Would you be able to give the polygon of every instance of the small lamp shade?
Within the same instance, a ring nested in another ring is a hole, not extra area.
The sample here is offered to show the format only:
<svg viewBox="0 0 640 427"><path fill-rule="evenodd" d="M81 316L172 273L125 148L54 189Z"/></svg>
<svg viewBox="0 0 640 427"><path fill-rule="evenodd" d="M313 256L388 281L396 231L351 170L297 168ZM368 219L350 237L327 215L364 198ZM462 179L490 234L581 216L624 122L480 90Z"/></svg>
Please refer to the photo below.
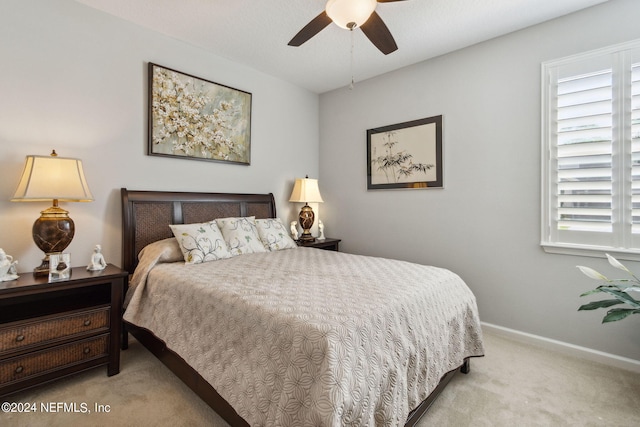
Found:
<svg viewBox="0 0 640 427"><path fill-rule="evenodd" d="M308 176L303 179L296 179L289 201L292 202L300 202L305 203L299 214L299 222L304 231L299 239L301 242L312 242L316 240L311 234L310 230L313 225L315 217L313 210L307 203L322 203L323 201L319 191L317 179L309 179Z"/></svg>
<svg viewBox="0 0 640 427"><path fill-rule="evenodd" d="M93 197L86 182L81 159L65 158L54 156L27 156L23 173L15 193L11 201L49 201L53 200L73 202L86 202L93 201Z"/></svg>
<svg viewBox="0 0 640 427"><path fill-rule="evenodd" d="M23 173L15 193L11 201L17 202L34 201L52 201L53 206L41 212L41 216L36 220L32 228L32 236L35 243L45 254L42 264L33 271L36 276L48 275L49 269L49 254L63 251L72 241L75 231L75 226L67 211L58 206L58 201L75 202L91 202L93 198L86 181L81 159L58 157L54 150L50 156L27 156Z"/></svg>
<svg viewBox="0 0 640 427"><path fill-rule="evenodd" d="M345 29L353 29L362 25L366 22L376 8L377 0L329 0L326 5L325 11L328 16L339 26Z"/></svg>
<svg viewBox="0 0 640 427"><path fill-rule="evenodd" d="M300 178L295 181L294 187L289 200L291 202L314 203L318 203L323 202L322 198L319 191L317 179L303 178L305 179Z"/></svg>

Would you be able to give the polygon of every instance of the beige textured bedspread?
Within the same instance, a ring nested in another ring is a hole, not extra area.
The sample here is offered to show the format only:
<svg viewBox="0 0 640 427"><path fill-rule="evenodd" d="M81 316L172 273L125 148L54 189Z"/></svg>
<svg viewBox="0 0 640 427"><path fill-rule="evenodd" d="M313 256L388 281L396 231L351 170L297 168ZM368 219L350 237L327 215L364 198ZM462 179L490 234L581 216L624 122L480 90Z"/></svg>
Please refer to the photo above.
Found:
<svg viewBox="0 0 640 427"><path fill-rule="evenodd" d="M405 262L308 248L300 248L267 253L249 254L202 264L160 263L150 270L147 280L141 278L124 316L127 321L150 330L191 365L253 426L402 426L410 411L429 395L444 374L458 367L466 357L483 355L482 335L474 295L457 275L447 270Z"/></svg>

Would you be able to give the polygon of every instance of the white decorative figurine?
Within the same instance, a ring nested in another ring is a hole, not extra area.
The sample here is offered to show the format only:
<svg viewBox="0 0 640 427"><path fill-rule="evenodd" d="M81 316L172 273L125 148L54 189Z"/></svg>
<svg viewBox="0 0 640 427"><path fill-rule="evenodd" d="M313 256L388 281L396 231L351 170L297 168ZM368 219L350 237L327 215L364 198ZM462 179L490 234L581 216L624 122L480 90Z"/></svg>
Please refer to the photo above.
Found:
<svg viewBox="0 0 640 427"><path fill-rule="evenodd" d="M19 277L17 274L17 267L18 261L13 261L13 257L5 253L3 249L0 248L0 281L8 281L15 280Z"/></svg>
<svg viewBox="0 0 640 427"><path fill-rule="evenodd" d="M290 227L291 235L294 240L298 240L298 238L297 221L292 221L290 225Z"/></svg>
<svg viewBox="0 0 640 427"><path fill-rule="evenodd" d="M325 240L324 231L324 225L322 221L320 220L319 219L318 225L319 235L317 238L317 240Z"/></svg>
<svg viewBox="0 0 640 427"><path fill-rule="evenodd" d="M100 271L105 269L107 264L101 252L101 245L97 244L94 248L94 252L91 257L91 261L87 267L87 270L92 271Z"/></svg>

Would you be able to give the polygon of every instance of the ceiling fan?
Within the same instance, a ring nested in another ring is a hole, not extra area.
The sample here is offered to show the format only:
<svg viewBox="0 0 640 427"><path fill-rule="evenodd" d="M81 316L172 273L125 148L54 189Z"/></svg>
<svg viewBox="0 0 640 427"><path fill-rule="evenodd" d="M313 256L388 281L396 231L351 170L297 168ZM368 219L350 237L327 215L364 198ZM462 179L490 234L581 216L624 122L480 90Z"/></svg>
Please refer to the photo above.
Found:
<svg viewBox="0 0 640 427"><path fill-rule="evenodd" d="M395 2L404 0L328 0L324 11L311 21L292 38L288 45L293 46L300 46L322 30L332 22L343 28L351 30L361 28L366 37L385 55L393 52L398 49L395 41L388 28L375 10L377 3Z"/></svg>

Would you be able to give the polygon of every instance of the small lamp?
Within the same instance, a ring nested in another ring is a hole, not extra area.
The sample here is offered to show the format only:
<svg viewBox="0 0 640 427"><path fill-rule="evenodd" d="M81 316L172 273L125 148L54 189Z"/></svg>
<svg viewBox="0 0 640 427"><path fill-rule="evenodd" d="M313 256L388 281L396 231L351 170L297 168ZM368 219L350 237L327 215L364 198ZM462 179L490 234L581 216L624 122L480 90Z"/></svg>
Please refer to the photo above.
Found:
<svg viewBox="0 0 640 427"><path fill-rule="evenodd" d="M377 0L329 0L326 5L325 10L326 14L332 19L332 21L342 28L351 30L364 24L375 10L377 5Z"/></svg>
<svg viewBox="0 0 640 427"><path fill-rule="evenodd" d="M292 202L301 202L305 203L299 214L299 223L303 229L303 233L299 239L299 241L306 242L312 242L316 240L311 234L310 230L313 225L315 216L312 209L307 203L319 203L323 202L322 198L319 191L318 184L316 179L309 179L307 175L304 179L296 179L289 201Z"/></svg>
<svg viewBox="0 0 640 427"><path fill-rule="evenodd" d="M11 201L17 202L38 201L53 201L53 206L41 212L41 216L35 221L32 230L32 236L36 244L45 254L41 265L34 270L34 275L39 276L49 275L49 254L63 251L71 242L74 236L75 228L73 220L68 216L68 212L58 206L58 201L75 202L88 202L94 200L87 184L84 174L81 159L58 157L54 149L50 156L27 156L23 173L14 196Z"/></svg>

